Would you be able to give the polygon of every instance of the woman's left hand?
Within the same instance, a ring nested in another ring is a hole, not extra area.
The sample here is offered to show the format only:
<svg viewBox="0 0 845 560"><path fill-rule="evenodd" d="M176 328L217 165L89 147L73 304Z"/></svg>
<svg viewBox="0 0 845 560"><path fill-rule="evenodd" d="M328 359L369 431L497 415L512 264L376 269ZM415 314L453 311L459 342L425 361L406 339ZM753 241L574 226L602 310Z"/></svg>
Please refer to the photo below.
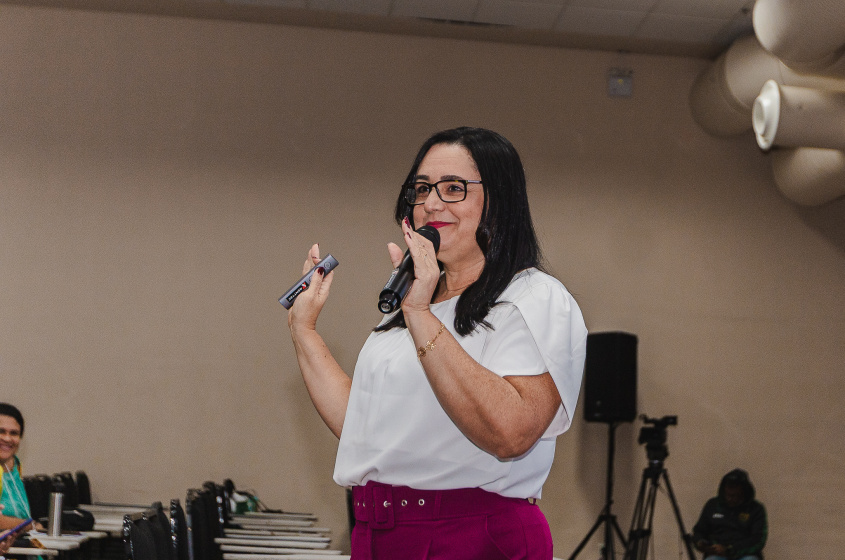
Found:
<svg viewBox="0 0 845 560"><path fill-rule="evenodd" d="M315 330L318 317L324 306L328 297L333 277L333 270L326 274L321 267L312 276L311 285L298 296L288 314L288 324L294 337L298 329ZM320 262L319 244L313 244L303 266L303 276Z"/></svg>
<svg viewBox="0 0 845 560"><path fill-rule="evenodd" d="M432 242L414 231L406 218L402 225L403 237L413 259L415 279L401 306L404 314L419 312L427 312L440 277L440 271ZM394 268L400 266L404 253L395 243L389 243L388 248Z"/></svg>

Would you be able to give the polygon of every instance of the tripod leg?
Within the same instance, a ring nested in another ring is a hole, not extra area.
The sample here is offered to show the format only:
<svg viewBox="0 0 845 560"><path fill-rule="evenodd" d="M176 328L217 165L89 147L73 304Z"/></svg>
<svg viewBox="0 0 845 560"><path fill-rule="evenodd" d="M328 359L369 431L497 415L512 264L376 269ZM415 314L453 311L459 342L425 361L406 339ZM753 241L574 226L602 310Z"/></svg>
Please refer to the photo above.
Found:
<svg viewBox="0 0 845 560"><path fill-rule="evenodd" d="M603 560L615 560L615 555L612 525L609 518L608 521L605 525L605 530L604 541L602 551L602 556Z"/></svg>
<svg viewBox="0 0 845 560"><path fill-rule="evenodd" d="M635 552L639 538L640 532L642 525L642 513L645 507L646 487L647 481L646 472L644 471L641 481L634 509L624 556L624 560L634 560L636 557Z"/></svg>
<svg viewBox="0 0 845 560"><path fill-rule="evenodd" d="M626 542L622 534L615 517L611 512L613 501L613 471L615 448L615 430L617 425L614 421L608 424L608 455L606 477L606 495L605 506L594 525L570 556L568 560L574 560L583 549L601 524L606 523L602 556L604 560L615 560L613 533L614 527L623 545L626 546Z"/></svg>
<svg viewBox="0 0 845 560"><path fill-rule="evenodd" d="M654 512L657 492L659 487L659 479L653 479L650 487L648 507L648 518L646 527L643 530L643 538L640 542L640 549L638 557L638 560L646 560L652 534Z"/></svg>
<svg viewBox="0 0 845 560"><path fill-rule="evenodd" d="M615 516L614 515L603 512L599 517L593 526L584 538L579 544L567 560L574 560L580 552L581 552L602 523L606 523L606 531L613 527L624 548L626 545L626 541L622 533ZM604 549L602 555L603 560L614 560L615 558L613 539L613 534L611 531L609 547L608 545L607 534L604 543Z"/></svg>
<svg viewBox="0 0 845 560"><path fill-rule="evenodd" d="M614 515L612 520L612 524L616 534L623 546L623 548L627 548L627 542L621 529Z"/></svg>
<svg viewBox="0 0 845 560"><path fill-rule="evenodd" d="M568 560L574 560L581 551L586 545L592 536L604 521L606 516L604 510L590 530L581 542L573 552Z"/></svg>
<svg viewBox="0 0 845 560"><path fill-rule="evenodd" d="M681 515L680 510L670 483L668 475L668 471L664 469L662 474L678 526L681 537L684 543L690 560L696 560L696 556L692 548L691 537L687 533L684 526Z"/></svg>
<svg viewBox="0 0 845 560"><path fill-rule="evenodd" d="M644 472L637 501L635 508L625 554L624 560L645 560L649 545L658 480L653 475L652 468L646 468Z"/></svg>

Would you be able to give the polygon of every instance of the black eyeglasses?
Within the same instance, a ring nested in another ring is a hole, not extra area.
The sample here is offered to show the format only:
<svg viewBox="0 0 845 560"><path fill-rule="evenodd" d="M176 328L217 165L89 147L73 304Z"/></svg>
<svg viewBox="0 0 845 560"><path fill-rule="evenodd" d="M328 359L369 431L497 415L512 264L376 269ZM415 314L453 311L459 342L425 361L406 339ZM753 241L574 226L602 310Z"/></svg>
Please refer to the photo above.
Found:
<svg viewBox="0 0 845 560"><path fill-rule="evenodd" d="M453 203L465 200L467 195L468 184L480 184L483 182L478 180L448 179L432 183L421 181L417 181L410 183L404 185L405 199L408 204L413 205L420 205L425 203L433 189L444 203Z"/></svg>

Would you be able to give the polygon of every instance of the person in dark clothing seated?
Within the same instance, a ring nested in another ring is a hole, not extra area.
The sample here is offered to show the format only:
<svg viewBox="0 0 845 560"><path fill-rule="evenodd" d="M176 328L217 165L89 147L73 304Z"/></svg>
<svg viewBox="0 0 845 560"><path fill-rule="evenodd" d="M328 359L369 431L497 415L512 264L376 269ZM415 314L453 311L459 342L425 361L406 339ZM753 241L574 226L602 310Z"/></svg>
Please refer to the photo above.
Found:
<svg viewBox="0 0 845 560"><path fill-rule="evenodd" d="M707 501L693 530L693 542L696 548L705 554L705 560L761 560L768 533L767 515L763 504L755 499L755 490L745 470L735 469L724 476L721 481L717 496Z"/></svg>

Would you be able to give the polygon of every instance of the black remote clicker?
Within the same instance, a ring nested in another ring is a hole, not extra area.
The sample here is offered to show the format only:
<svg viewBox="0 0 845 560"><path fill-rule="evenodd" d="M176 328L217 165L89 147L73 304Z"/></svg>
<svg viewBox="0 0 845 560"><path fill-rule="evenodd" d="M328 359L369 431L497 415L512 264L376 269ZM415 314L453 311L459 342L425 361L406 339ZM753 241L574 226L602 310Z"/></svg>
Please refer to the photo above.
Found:
<svg viewBox="0 0 845 560"><path fill-rule="evenodd" d="M279 298L279 302L287 309L290 309L294 301L299 294L304 291L310 286L312 277L316 270L322 267L326 275L338 266L339 262L330 254L329 254L317 264L308 272L283 295Z"/></svg>

